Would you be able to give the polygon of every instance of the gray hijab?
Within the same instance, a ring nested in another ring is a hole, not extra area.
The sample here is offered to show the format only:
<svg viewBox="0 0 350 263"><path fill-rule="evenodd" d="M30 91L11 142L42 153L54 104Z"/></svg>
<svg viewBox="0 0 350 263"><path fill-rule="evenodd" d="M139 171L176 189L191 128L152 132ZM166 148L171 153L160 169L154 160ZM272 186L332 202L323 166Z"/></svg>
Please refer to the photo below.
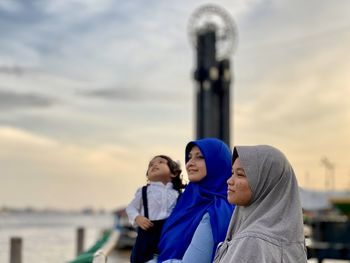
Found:
<svg viewBox="0 0 350 263"><path fill-rule="evenodd" d="M248 206L236 206L229 227L225 241L221 244L217 250L214 263L246 263L250 262L269 263L281 262L300 263L307 263L304 240L302 212L299 196L298 187L294 172L286 157L278 149L265 145L257 146L239 146L235 147L233 155L233 162L238 156L244 169L253 194L251 202Z"/></svg>

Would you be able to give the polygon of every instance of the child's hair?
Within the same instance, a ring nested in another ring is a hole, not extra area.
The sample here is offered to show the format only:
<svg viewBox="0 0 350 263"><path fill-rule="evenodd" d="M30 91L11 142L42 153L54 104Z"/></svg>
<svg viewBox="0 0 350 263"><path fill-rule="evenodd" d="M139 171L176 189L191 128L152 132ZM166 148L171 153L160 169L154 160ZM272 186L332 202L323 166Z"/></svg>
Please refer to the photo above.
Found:
<svg viewBox="0 0 350 263"><path fill-rule="evenodd" d="M181 191L181 189L184 189L186 185L183 183L182 178L183 180L182 176L181 172L182 172L180 165L169 157L170 156L162 155L157 155L152 158L153 159L159 157L164 159L168 161L167 162L170 172L176 177L172 177L172 180L173 188L178 191Z"/></svg>

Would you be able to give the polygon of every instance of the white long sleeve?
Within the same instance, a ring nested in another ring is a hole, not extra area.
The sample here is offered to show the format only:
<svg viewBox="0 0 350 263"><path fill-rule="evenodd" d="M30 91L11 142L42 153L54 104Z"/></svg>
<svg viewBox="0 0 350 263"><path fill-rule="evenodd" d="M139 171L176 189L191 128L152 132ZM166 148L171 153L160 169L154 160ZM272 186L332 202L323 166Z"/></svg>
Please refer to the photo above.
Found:
<svg viewBox="0 0 350 263"><path fill-rule="evenodd" d="M167 218L170 214L175 206L179 192L175 190L174 191L172 183L168 183L167 186L160 182L151 182L147 189L147 194L149 217L150 220L161 220ZM144 211L142 197L142 187L137 190L133 199L126 208L126 212L128 216L130 223L136 228L135 219L138 215L144 215Z"/></svg>

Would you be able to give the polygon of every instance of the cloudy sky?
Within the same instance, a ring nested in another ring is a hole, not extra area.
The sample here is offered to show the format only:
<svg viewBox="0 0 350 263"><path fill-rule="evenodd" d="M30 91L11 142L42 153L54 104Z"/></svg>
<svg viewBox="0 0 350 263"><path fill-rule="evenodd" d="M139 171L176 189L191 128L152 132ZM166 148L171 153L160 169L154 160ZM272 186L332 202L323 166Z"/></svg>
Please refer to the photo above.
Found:
<svg viewBox="0 0 350 263"><path fill-rule="evenodd" d="M195 83L192 79L196 56L188 38L188 23L193 10L208 2L196 0L162 1L74 0L1 0L0 8L0 206L75 209L86 207L113 209L127 204L137 187L145 183L145 169L154 154L168 154L183 164L185 144L195 136ZM287 156L294 167L301 187L324 190L329 173L321 161L325 157L334 167L334 187L339 190L350 189L350 77L350 0L293 0L223 0L212 2L225 8L235 20L239 31L239 44L236 52L232 57L234 81L232 86L231 111L232 120L231 145L269 144L280 148Z"/></svg>

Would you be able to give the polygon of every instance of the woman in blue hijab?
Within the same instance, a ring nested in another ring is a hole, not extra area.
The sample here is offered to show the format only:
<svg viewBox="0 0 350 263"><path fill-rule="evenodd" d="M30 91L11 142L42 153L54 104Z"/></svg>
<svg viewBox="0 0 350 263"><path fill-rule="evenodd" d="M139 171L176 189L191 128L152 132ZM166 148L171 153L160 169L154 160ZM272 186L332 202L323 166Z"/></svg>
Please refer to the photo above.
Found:
<svg viewBox="0 0 350 263"><path fill-rule="evenodd" d="M219 139L211 138L205 138L188 143L186 147L185 154L186 168L188 176L190 182L179 199L176 206L164 226L159 246L160 253L158 257L158 262L164 262L168 263L173 262L195 262L208 263L212 262L215 250L219 242L223 241L227 230L234 206L228 203L227 198L227 186L226 181L231 177L231 152L227 145Z"/></svg>

